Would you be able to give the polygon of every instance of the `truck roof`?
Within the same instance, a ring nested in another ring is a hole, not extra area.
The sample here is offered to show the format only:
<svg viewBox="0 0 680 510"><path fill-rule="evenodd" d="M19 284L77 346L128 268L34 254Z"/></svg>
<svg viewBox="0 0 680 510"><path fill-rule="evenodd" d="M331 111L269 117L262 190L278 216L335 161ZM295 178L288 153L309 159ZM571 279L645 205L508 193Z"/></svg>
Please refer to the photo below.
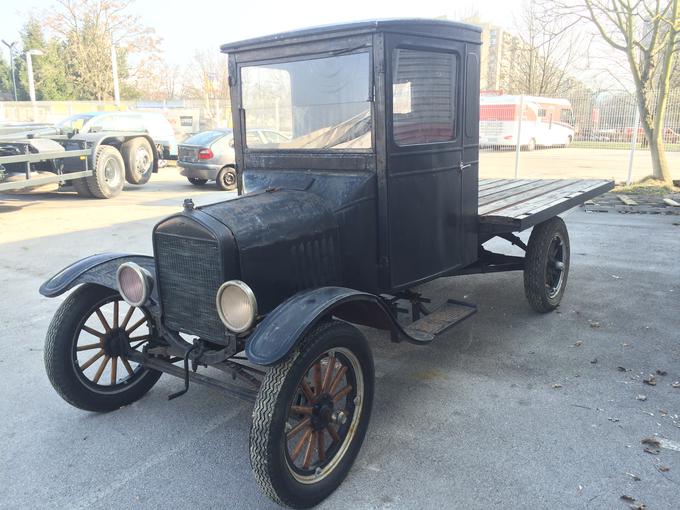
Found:
<svg viewBox="0 0 680 510"><path fill-rule="evenodd" d="M222 52L227 53L266 47L286 45L311 39L317 40L342 36L381 32L393 32L466 41L481 44L481 28L474 25L445 20L433 19L405 18L407 19L385 19L326 25L311 27L223 44L220 48Z"/></svg>

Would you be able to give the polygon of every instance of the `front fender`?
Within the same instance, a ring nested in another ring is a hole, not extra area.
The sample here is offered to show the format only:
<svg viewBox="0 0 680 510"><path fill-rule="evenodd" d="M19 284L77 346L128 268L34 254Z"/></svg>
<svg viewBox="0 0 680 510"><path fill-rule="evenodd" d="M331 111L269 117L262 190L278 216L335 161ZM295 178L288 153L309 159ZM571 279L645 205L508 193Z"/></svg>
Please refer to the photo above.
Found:
<svg viewBox="0 0 680 510"><path fill-rule="evenodd" d="M332 316L354 323L391 331L393 340L402 338L415 343L428 343L432 338L420 338L407 334L396 320L383 300L376 295L342 287L323 287L299 293L289 298L268 314L251 335L246 346L246 355L251 362L262 365L273 365L285 358L297 344L318 322L327 317Z"/></svg>
<svg viewBox="0 0 680 510"><path fill-rule="evenodd" d="M148 270L155 280L155 265L153 257L141 255L113 253L104 253L90 256L80 260L68 266L42 284L39 291L45 297L57 297L77 285L84 283L93 283L117 290L116 277L116 272L120 264L124 262L133 262ZM156 286L153 287L151 299L158 303Z"/></svg>

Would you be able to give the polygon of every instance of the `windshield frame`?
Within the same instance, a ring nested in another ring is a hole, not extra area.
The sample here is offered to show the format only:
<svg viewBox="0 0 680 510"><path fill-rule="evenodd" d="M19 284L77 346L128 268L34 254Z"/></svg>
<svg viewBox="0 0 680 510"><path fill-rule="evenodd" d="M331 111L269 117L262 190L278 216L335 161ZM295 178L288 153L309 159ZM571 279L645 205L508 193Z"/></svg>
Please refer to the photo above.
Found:
<svg viewBox="0 0 680 510"><path fill-rule="evenodd" d="M353 43L349 41L347 45L339 48L313 52L309 51L262 59L244 61L237 63L238 83L238 99L240 107L240 114L238 120L240 124L239 132L244 133L251 128L247 124L247 115L243 100L243 87L242 72L243 68L262 66L269 64L278 64L316 60L341 56L366 53L368 57L367 71L368 75L367 101L369 105L371 146L367 148L302 148L280 147L249 147L242 135L240 142L244 154L259 153L273 153L294 154L306 156L317 155L345 155L350 154L371 155L376 153L376 116L374 72L374 58L372 41L366 40L360 44ZM251 129L258 129L256 126Z"/></svg>

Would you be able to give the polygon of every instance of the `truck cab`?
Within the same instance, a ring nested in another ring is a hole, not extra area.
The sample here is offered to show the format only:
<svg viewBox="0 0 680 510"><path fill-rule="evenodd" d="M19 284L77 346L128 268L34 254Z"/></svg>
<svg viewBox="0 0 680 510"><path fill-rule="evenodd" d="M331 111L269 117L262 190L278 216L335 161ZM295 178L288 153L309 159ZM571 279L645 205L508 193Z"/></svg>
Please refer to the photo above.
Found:
<svg viewBox="0 0 680 510"><path fill-rule="evenodd" d="M477 211L480 29L468 25L433 20L389 20L318 28L221 46L229 55L232 105L241 193L248 193L258 189L294 186L323 197L337 220L342 254L342 279L347 285L374 293L405 288L472 263L477 255ZM243 134L249 127L270 127L291 136L286 143L249 146Z"/></svg>

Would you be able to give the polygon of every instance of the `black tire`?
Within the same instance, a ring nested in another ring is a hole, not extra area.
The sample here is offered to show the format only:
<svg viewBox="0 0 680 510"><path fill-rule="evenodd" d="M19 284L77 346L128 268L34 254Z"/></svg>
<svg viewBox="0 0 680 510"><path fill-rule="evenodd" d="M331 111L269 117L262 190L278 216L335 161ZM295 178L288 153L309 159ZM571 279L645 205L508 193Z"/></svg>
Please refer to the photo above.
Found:
<svg viewBox="0 0 680 510"><path fill-rule="evenodd" d="M93 196L89 188L87 183L86 178L82 178L78 179L74 179L69 181L74 189L78 194L80 196L84 198L92 198Z"/></svg>
<svg viewBox="0 0 680 510"><path fill-rule="evenodd" d="M93 196L104 199L112 198L120 193L125 183L125 165L122 157L118 150L113 146L103 145L97 148L95 159L95 168L92 176L86 177L86 181L89 189Z"/></svg>
<svg viewBox="0 0 680 510"><path fill-rule="evenodd" d="M138 365L133 369L129 361L121 369L121 374L126 368L129 375L118 383L107 386L90 380L78 360L78 351L80 336L87 320L101 307L120 299L117 291L94 284L85 284L76 289L59 307L49 326L45 342L44 359L47 375L53 387L65 401L80 409L97 412L108 412L137 401L151 389L161 376L161 372L144 368ZM102 365L108 356L103 355Z"/></svg>
<svg viewBox="0 0 680 510"><path fill-rule="evenodd" d="M234 191L237 187L237 182L236 171L233 167L229 166L224 166L219 172L216 178L216 184L218 189L226 191Z"/></svg>
<svg viewBox="0 0 680 510"><path fill-rule="evenodd" d="M524 279L525 294L532 308L540 313L545 313L553 310L559 306L566 287L570 264L570 246L567 228L563 220L557 216L535 226L530 237L525 258Z"/></svg>
<svg viewBox="0 0 680 510"><path fill-rule="evenodd" d="M206 184L208 182L207 179L195 178L191 177L187 177L188 181L193 185L198 186L202 186Z"/></svg>
<svg viewBox="0 0 680 510"><path fill-rule="evenodd" d="M275 502L295 508L308 508L317 504L333 492L347 475L360 449L369 423L373 397L374 375L373 359L366 338L354 327L339 320L320 324L304 338L296 351L266 374L256 401L250 435L250 456L253 472L263 492ZM306 389L331 408L307 399L299 391L312 369L318 366L318 381L321 381L322 361L327 360L322 385L313 384ZM306 404L318 414L294 414L291 406ZM308 441L303 458L304 467L296 467L296 460L301 452L300 446L306 437ZM344 366L349 368L339 378L345 378L345 387L334 393L341 386L333 384ZM290 443L297 438L294 442L299 453L291 461ZM349 388L350 392L343 394L336 405L332 403L335 397ZM339 415L344 421L330 421L325 425L317 420L335 420ZM311 459L315 451L317 460L313 467L306 458ZM325 450L327 432L331 440L329 448ZM300 420L293 428L289 422L296 417ZM304 421L311 423L295 432ZM342 404L346 406L339 410L333 406Z"/></svg>
<svg viewBox="0 0 680 510"><path fill-rule="evenodd" d="M138 137L121 144L121 152L125 165L125 173L127 182L134 185L142 185L148 182L153 172L154 153L150 144L146 138Z"/></svg>

